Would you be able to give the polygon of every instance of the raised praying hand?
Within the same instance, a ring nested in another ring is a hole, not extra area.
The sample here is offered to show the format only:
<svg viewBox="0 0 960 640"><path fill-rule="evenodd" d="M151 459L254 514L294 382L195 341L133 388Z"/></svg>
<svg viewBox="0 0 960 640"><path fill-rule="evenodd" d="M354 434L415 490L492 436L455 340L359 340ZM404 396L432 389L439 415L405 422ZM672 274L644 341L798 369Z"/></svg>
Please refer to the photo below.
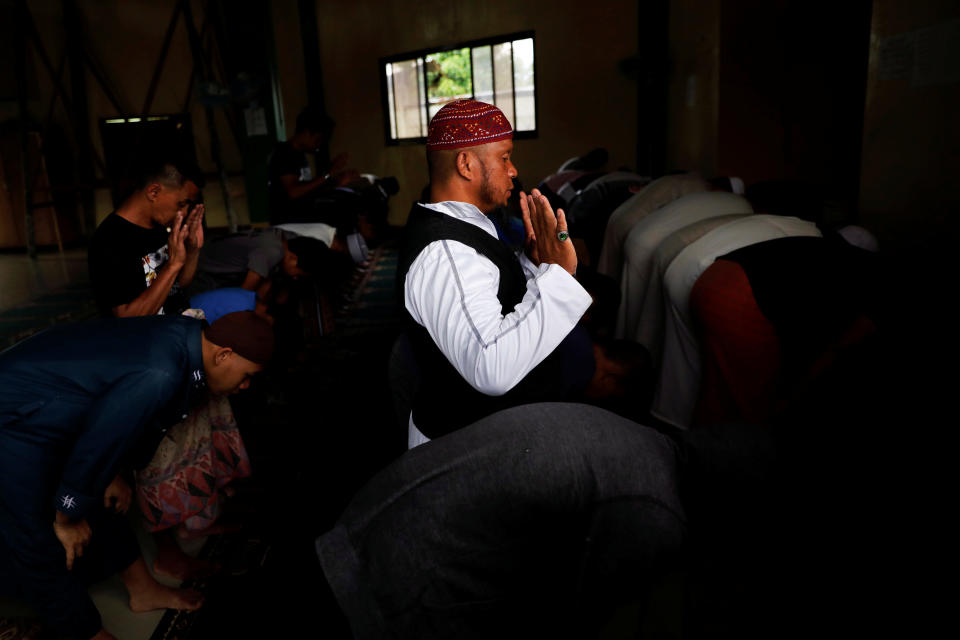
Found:
<svg viewBox="0 0 960 640"><path fill-rule="evenodd" d="M202 222L206 207L202 204L197 204L190 212L187 217L185 225L186 229L185 246L188 252L193 252L198 251L204 245L204 235Z"/></svg>
<svg viewBox="0 0 960 640"><path fill-rule="evenodd" d="M525 244L527 255L533 263L538 265L542 263L558 264L572 275L576 273L577 257L573 244L568 235L568 228L564 212L559 208L555 215L548 199L534 188L529 196L521 191L519 195L526 237Z"/></svg>

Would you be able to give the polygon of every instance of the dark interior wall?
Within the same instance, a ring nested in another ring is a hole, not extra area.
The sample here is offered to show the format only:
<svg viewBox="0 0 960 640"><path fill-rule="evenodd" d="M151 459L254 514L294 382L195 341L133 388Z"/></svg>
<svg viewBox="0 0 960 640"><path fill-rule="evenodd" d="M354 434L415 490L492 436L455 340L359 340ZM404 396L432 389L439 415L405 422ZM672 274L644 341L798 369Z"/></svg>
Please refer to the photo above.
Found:
<svg viewBox="0 0 960 640"><path fill-rule="evenodd" d="M796 179L825 187L830 194L852 205L856 202L871 2L862 0L842 3L741 0L722 2L718 100L718 174L742 176L748 183L773 179Z"/></svg>
<svg viewBox="0 0 960 640"><path fill-rule="evenodd" d="M894 0L875 0L870 38L869 68L862 152L863 159L860 180L860 210L864 223L876 229L887 247L922 253L934 247L946 249L957 238L960 197L957 178L960 172L960 3L950 0L929 0L925 2L907 3Z"/></svg>
<svg viewBox="0 0 960 640"><path fill-rule="evenodd" d="M397 176L402 190L395 199L389 218L402 224L413 201L427 181L423 146L385 146L378 59L390 55L526 30L535 30L539 139L516 141L515 158L523 185L533 186L566 159L600 145L609 148L612 167L635 165L637 82L617 69L617 63L637 52L638 3L631 0L613 0L588 6L568 0L456 2L429 0L414 3L400 0L358 0L350 2L317 1L316 8L328 111L338 124L330 152L349 151L352 164L362 171ZM288 116L300 107L284 97ZM294 124L288 119L288 134Z"/></svg>
<svg viewBox="0 0 960 640"><path fill-rule="evenodd" d="M952 183L958 169L960 93L956 69L960 5L950 0L909 3L881 0L832 3L777 0L670 0L666 168L696 168L706 175L737 174L749 181L786 176L834 185L843 196L858 195L861 220L895 243L925 236L943 237L942 229L955 223L959 197ZM637 25L643 17L643 3L618 0L588 8L573 1L403 2L398 0L316 1L316 11L329 112L339 121L332 151L348 150L357 169L398 177L405 189L396 199L390 219L400 223L426 179L422 147L386 147L377 60L382 56L527 29L536 30L540 138L517 143L517 163L528 186L554 170L561 161L599 143L611 149L611 166L635 164L637 81L616 69L619 62L637 52ZM91 49L126 109L136 112L142 105L176 0L77 0ZM288 134L307 97L297 0L271 0L276 52ZM175 32L150 112L180 112L188 91L192 63L182 22ZM60 64L66 38L61 2L29 2L29 7L53 65ZM35 50L28 53L28 107L35 122L46 118L54 88ZM85 74L93 146L101 149L96 119L121 115L89 72ZM11 83L10 38L3 38L4 73L0 73L0 120L17 117L16 92ZM198 160L205 170L213 169L203 110L195 106L191 111ZM215 116L228 171L242 171L242 160L222 111ZM215 227L226 223L219 185L214 180L206 189L210 221ZM51 111L63 145L71 145L70 116L60 103ZM242 177L229 182L241 223L249 220ZM108 190L100 189L97 200L99 220L112 209ZM203 24L202 2L193 0L195 21ZM69 63L62 79L70 90Z"/></svg>
<svg viewBox="0 0 960 640"><path fill-rule="evenodd" d="M913 3L884 0L841 2L802 2L791 0L671 0L667 167L699 170L706 175L734 174L749 182L782 178L802 180L824 187L829 195L857 212L860 222L880 235L882 244L894 251L906 245L918 252L956 235L960 192L954 185L960 166L960 4L949 0Z"/></svg>
<svg viewBox="0 0 960 640"><path fill-rule="evenodd" d="M308 101L307 88L304 67L304 53L300 29L300 20L297 0L271 0L274 33L275 51L283 114L287 130L282 133L282 138L286 139L293 133L296 115Z"/></svg>
<svg viewBox="0 0 960 640"><path fill-rule="evenodd" d="M666 166L668 170L696 170L708 177L715 175L717 163L718 98L720 30L719 26L720 0L671 0L669 14L668 110L667 129Z"/></svg>

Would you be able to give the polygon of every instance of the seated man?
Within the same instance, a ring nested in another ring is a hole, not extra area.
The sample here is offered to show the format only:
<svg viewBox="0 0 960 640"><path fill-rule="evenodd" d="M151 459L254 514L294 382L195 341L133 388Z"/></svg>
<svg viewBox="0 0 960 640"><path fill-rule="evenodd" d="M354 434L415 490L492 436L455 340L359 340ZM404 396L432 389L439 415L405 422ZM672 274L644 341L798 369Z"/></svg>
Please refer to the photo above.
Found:
<svg viewBox="0 0 960 640"><path fill-rule="evenodd" d="M501 241L495 224L485 215L507 204L517 171L512 162L512 127L497 106L461 99L444 106L430 122L427 146L431 182L430 203L414 204L406 227L407 236L398 261L398 280L411 325L409 335L423 380L414 399L409 427L410 447L457 429L500 409L537 400L564 399L585 389L594 373L592 345L584 331L574 331L592 299L574 277L577 261L562 209L555 214L539 191L520 197L527 231L527 254L520 258Z"/></svg>
<svg viewBox="0 0 960 640"><path fill-rule="evenodd" d="M89 582L118 571L129 591L133 611L161 608L197 609L203 601L197 592L162 586L151 577L125 519L104 509L114 504L123 513L132 499L118 472L148 461L170 427L184 418L204 385L215 394L229 394L247 387L251 376L261 370L272 354L273 340L270 324L251 312L227 315L203 331L202 322L184 317L111 319L54 327L0 354L0 588L5 594L23 596L61 635L84 638L109 638L86 591Z"/></svg>
<svg viewBox="0 0 960 640"><path fill-rule="evenodd" d="M181 291L192 282L203 241L202 220L205 206L195 204L200 193L195 182L184 176L184 166L161 160L147 164L139 171L135 191L99 225L90 244L88 255L91 282L96 300L102 314L107 316L128 317L166 313L180 313L187 305Z"/></svg>
<svg viewBox="0 0 960 640"><path fill-rule="evenodd" d="M316 152L333 133L334 121L323 112L307 107L297 117L295 134L290 140L280 143L273 152L268 164L270 205L270 220L273 225L292 222L323 222L335 227L342 239L352 232L356 224L355 213L344 200L343 193L337 194L337 187L343 187L357 180L360 175L354 170L344 169L347 158L346 153L336 157L329 168L317 168L326 172L320 176L314 176L307 154Z"/></svg>

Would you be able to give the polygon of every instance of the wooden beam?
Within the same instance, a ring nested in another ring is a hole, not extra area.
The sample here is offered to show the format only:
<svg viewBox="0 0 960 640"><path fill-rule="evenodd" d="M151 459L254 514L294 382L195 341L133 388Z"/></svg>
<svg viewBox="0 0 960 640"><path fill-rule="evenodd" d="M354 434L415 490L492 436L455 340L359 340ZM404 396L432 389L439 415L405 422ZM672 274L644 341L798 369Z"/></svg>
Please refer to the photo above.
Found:
<svg viewBox="0 0 960 640"><path fill-rule="evenodd" d="M36 258L37 253L34 235L34 220L32 202L32 193L27 189L28 175L27 161L28 153L28 129L29 115L28 111L27 54L27 44L25 36L25 23L30 15L25 4L18 4L19 13L18 26L15 30L15 68L21 139L21 157L22 192L24 207L24 236L27 253L30 258Z"/></svg>
<svg viewBox="0 0 960 640"><path fill-rule="evenodd" d="M22 21L22 27L25 33L29 38L42 64L49 74L56 93L60 98L68 115L76 115L73 98L65 91L62 79L62 70L54 70L52 63L27 7L23 6ZM105 164L96 149L91 146L89 150L94 163L106 174ZM70 125L79 149L83 153L82 136L77 133L77 122L72 118ZM69 52L69 35L70 31L68 25L68 42L63 57L71 63L71 77L73 81L76 61L66 54ZM85 120L82 128L89 128Z"/></svg>
<svg viewBox="0 0 960 640"><path fill-rule="evenodd" d="M66 33L66 46L70 67L72 104L70 108L74 134L78 144L78 151L74 160L74 170L77 182L81 184L92 184L95 180L95 173L91 159L100 159L94 149L90 129L86 80L82 52L82 35L80 31L81 14L75 0L62 0L64 25ZM94 191L78 192L82 214L80 218L82 232L87 238L91 237L96 227L96 219ZM103 177L107 177L106 164L99 161Z"/></svg>
<svg viewBox="0 0 960 640"><path fill-rule="evenodd" d="M230 199L226 171L222 159L220 141L217 131L213 109L208 105L203 105L210 139L211 154L218 172L229 227L232 233L237 230L238 220ZM204 62L204 52L201 37L194 22L189 0L182 0L182 10L190 44L194 63L194 75L201 81L206 81L207 77Z"/></svg>
<svg viewBox="0 0 960 640"><path fill-rule="evenodd" d="M182 9L182 5L178 2L174 7L174 11L167 28L161 50L158 58L141 113L144 116L148 115L150 110L163 69Z"/></svg>
<svg viewBox="0 0 960 640"><path fill-rule="evenodd" d="M124 107L118 97L119 93L113 86L107 76L105 71L93 52L89 40L83 35L82 57L91 73L91 74L100 86L104 94L108 99L121 117L127 117L131 115L132 111Z"/></svg>

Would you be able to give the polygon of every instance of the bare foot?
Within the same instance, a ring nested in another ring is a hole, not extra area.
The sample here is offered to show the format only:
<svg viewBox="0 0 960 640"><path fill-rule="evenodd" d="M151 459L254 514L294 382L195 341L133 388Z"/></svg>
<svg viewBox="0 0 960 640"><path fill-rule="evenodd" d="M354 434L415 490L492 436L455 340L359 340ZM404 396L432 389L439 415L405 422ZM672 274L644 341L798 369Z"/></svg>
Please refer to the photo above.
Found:
<svg viewBox="0 0 960 640"><path fill-rule="evenodd" d="M142 589L135 593L131 592L129 600L130 609L134 612L143 612L158 609L174 609L192 611L200 608L204 601L202 594L192 589L178 589L155 583L154 586Z"/></svg>
<svg viewBox="0 0 960 640"><path fill-rule="evenodd" d="M185 554L179 548L175 551L167 549L158 549L157 556L153 564L153 569L155 573L181 580L186 580L192 578L204 578L213 575L222 569L221 565L205 560L193 558Z"/></svg>

